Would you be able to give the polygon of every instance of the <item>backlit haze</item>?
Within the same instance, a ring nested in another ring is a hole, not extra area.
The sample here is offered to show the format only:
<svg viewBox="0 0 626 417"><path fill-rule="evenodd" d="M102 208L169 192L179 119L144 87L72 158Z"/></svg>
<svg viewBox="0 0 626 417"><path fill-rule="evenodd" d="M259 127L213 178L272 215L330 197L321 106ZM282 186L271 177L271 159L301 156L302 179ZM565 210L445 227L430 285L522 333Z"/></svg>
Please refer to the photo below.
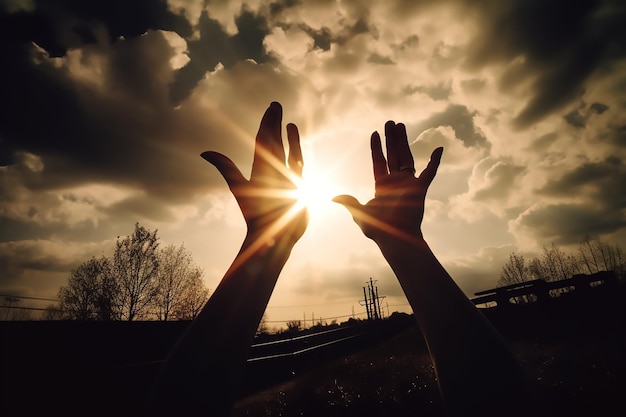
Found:
<svg viewBox="0 0 626 417"><path fill-rule="evenodd" d="M54 298L72 268L94 256L111 255L116 237L131 234L135 223L157 230L163 244L185 245L205 272L206 285L213 290L238 252L246 227L235 201L218 171L199 156L210 149L227 154L249 176L255 136L262 114L272 100L283 103L284 123L295 122L301 131L305 178L321 197L312 205L310 225L282 272L266 314L271 328L287 320L318 319L345 321L353 313L362 319L366 310L359 303L368 278L376 280L384 311L410 311L406 298L375 244L364 237L345 209L329 200L335 194L352 194L364 203L374 195L368 137L389 119L405 123L419 173L434 147L445 146L440 170L428 193L423 233L437 256L467 295L495 286L501 268L512 251L534 256L553 243L572 251L586 235L626 246L626 18L625 2L615 1L376 1L93 1L16 0L0 2L0 89L3 109L0 118L0 294Z"/></svg>

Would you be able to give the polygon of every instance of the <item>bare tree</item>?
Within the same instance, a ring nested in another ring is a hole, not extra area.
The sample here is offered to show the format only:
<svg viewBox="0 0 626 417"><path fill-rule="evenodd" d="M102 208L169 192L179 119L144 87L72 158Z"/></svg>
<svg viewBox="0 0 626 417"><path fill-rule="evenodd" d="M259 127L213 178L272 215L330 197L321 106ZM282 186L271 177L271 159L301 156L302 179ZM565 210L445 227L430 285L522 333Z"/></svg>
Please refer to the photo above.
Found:
<svg viewBox="0 0 626 417"><path fill-rule="evenodd" d="M157 253L159 242L156 229L153 233L136 222L133 234L122 239L118 238L113 258L113 269L117 284L120 290L120 303L122 319L130 321L147 317L149 307L158 292L158 282L157 277L159 262Z"/></svg>
<svg viewBox="0 0 626 417"><path fill-rule="evenodd" d="M182 320L190 320L196 317L208 299L209 292L202 279L203 271L194 263L190 252L182 245L178 247L169 245L159 251L159 239L156 231L152 232L136 223L133 234L122 239L118 238L113 257L92 258L72 271L68 283L59 290L60 307L64 314L64 318L82 320L127 320L146 319L153 312L159 320L177 319Z"/></svg>
<svg viewBox="0 0 626 417"><path fill-rule="evenodd" d="M41 320L45 321L49 321L62 320L63 318L63 312L60 305L56 304L51 304L46 307L42 313Z"/></svg>
<svg viewBox="0 0 626 417"><path fill-rule="evenodd" d="M292 320L286 322L287 330L289 332L298 332L302 327L302 322L299 320Z"/></svg>
<svg viewBox="0 0 626 417"><path fill-rule="evenodd" d="M15 306L16 307L12 307L12 311L10 320L15 321L28 321L33 320L32 314L32 310L27 307Z"/></svg>
<svg viewBox="0 0 626 417"><path fill-rule="evenodd" d="M498 288L510 285L519 284L528 281L532 279L530 272L523 255L519 255L514 252L509 255L509 259L502 268L500 278L497 283Z"/></svg>
<svg viewBox="0 0 626 417"><path fill-rule="evenodd" d="M536 279L543 279L547 281L553 281L566 279L570 278L574 275L581 273L581 268L579 260L573 255L566 253L553 243L549 248L544 246L541 258L534 258L529 264L529 273Z"/></svg>
<svg viewBox="0 0 626 417"><path fill-rule="evenodd" d="M169 320L174 310L178 319L194 319L208 298L208 293L202 281L202 270L194 265L191 252L182 245L178 247L169 245L159 251L159 265L157 276L158 291L153 303L159 320Z"/></svg>
<svg viewBox="0 0 626 417"><path fill-rule="evenodd" d="M209 290L205 285L202 278L203 272L201 268L194 266L188 271L180 296L173 305L172 310L172 316L178 320L192 320L199 314L209 297Z"/></svg>
<svg viewBox="0 0 626 417"><path fill-rule="evenodd" d="M116 281L112 275L110 262L107 258L103 257L98 259L94 258L81 264L75 269L71 271L68 284L59 289L60 308L65 318L77 320L112 320L119 317L117 298L118 293Z"/></svg>
<svg viewBox="0 0 626 417"><path fill-rule="evenodd" d="M611 245L603 241L599 238L586 237L581 243L579 247L579 254L580 262L585 272L591 274L602 271L614 271L619 278L623 278L625 273L626 265L623 251L619 245Z"/></svg>

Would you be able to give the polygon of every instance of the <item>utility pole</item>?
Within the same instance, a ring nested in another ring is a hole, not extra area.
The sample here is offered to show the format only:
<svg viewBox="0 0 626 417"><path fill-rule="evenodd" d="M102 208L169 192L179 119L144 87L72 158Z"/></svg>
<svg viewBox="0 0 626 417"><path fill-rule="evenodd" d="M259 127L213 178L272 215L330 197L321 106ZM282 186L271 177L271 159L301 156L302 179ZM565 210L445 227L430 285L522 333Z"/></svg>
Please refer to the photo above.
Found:
<svg viewBox="0 0 626 417"><path fill-rule="evenodd" d="M368 320L377 320L382 318L381 304L380 300L386 296L379 297L378 290L374 284L378 281L374 281L370 276L370 280L365 282L368 284L367 287L363 287L364 300L359 302L366 307L366 309Z"/></svg>

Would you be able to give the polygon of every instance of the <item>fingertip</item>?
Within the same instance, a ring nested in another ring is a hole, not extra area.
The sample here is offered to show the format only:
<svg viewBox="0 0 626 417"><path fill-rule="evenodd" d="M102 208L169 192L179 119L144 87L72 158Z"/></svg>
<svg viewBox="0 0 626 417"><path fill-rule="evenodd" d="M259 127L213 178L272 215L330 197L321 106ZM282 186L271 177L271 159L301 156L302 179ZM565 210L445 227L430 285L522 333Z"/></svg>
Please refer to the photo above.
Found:
<svg viewBox="0 0 626 417"><path fill-rule="evenodd" d="M395 123L394 121L390 120L388 120L385 124L385 133L387 136L389 132L393 132L394 129L396 124Z"/></svg>
<svg viewBox="0 0 626 417"><path fill-rule="evenodd" d="M372 150L376 150L381 149L381 139L379 134L376 130L371 134L370 141L370 147Z"/></svg>
<svg viewBox="0 0 626 417"><path fill-rule="evenodd" d="M435 149L431 155L431 159L433 159L440 160L442 156L444 149L443 147L439 147Z"/></svg>
<svg viewBox="0 0 626 417"><path fill-rule="evenodd" d="M352 196L348 195L339 195L332 198L332 201L336 203L340 204L349 209L354 207L358 207L360 204L357 199Z"/></svg>
<svg viewBox="0 0 626 417"><path fill-rule="evenodd" d="M288 133L298 133L298 126L293 123L288 123L286 126Z"/></svg>
<svg viewBox="0 0 626 417"><path fill-rule="evenodd" d="M339 204L344 204L344 201L348 198L350 198L350 196L346 195L339 195L334 197L330 200L332 201Z"/></svg>
<svg viewBox="0 0 626 417"><path fill-rule="evenodd" d="M214 156L215 152L211 151L206 151L202 153L201 152L200 156L207 161L211 163L214 158Z"/></svg>

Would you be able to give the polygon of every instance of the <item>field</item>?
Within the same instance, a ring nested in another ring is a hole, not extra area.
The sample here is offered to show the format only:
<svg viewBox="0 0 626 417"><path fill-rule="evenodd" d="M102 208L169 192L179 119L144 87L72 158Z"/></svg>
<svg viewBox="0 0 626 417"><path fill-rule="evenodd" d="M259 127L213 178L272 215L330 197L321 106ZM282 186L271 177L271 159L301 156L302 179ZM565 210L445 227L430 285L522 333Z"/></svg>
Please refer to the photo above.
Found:
<svg viewBox="0 0 626 417"><path fill-rule="evenodd" d="M327 417L375 415L416 416L444 416L434 376L426 350L417 328L414 326L393 337L365 350L332 360L319 368L312 369L275 386L241 399L235 409L234 416L323 416ZM622 398L626 384L626 334L623 329L607 330L605 326L601 328L577 328L581 333L570 333L573 327L552 336L546 335L511 340L510 344L517 357L521 360L530 382L535 388L543 407L555 416L623 416L626 411Z"/></svg>
<svg viewBox="0 0 626 417"><path fill-rule="evenodd" d="M0 415L131 415L136 416L161 359L186 325L180 322L160 323L0 322L0 333L2 344ZM325 354L306 357L263 370L251 368L232 416L344 416L384 415L403 416L444 416L426 346L412 317L398 315L386 322L393 330L380 333L363 344L328 350ZM554 416L622 416L626 413L622 398L626 388L626 306L622 292L584 300L566 300L546 306L534 305L508 312L484 311L491 321L500 329L521 362L531 384L535 388L542 407Z"/></svg>
<svg viewBox="0 0 626 417"><path fill-rule="evenodd" d="M553 416L626 416L626 407L623 398L626 387L626 308L622 291L615 292L585 299L564 299L547 306L531 305L507 313L495 310L484 312L501 331L520 361L544 411ZM323 366L312 366L309 370L292 376L284 382L241 399L235 409L235 416L323 416L327 417L377 415L412 416L444 416L433 372L424 342L416 325L412 324L399 333L363 350L327 361Z"/></svg>

